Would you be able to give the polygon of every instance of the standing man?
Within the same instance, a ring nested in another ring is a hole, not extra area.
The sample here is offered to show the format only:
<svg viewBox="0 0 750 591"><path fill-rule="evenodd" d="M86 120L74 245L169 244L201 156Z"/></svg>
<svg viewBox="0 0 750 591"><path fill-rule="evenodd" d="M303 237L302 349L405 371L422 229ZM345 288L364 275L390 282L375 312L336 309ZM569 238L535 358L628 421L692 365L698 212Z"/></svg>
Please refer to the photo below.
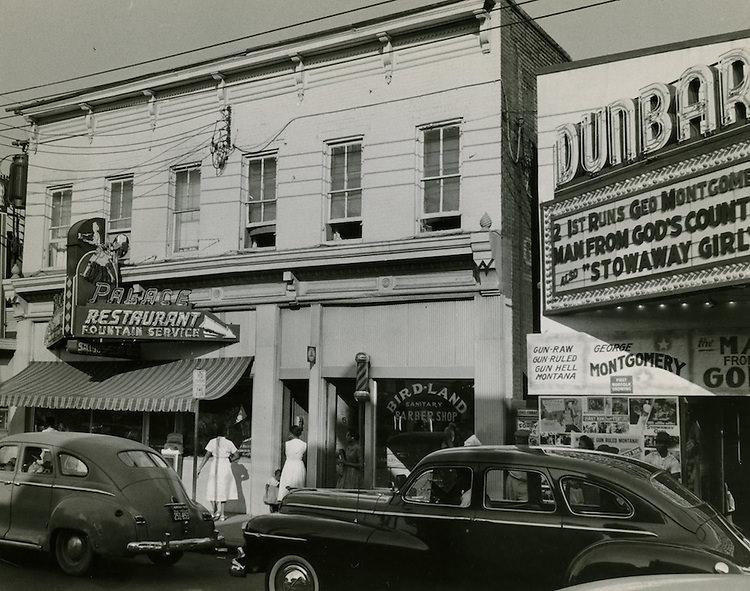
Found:
<svg viewBox="0 0 750 591"><path fill-rule="evenodd" d="M669 451L673 444L672 438L666 431L659 431L656 435L655 443L656 451L651 452L645 457L645 461L668 472L672 476L679 481L681 477L681 465L679 459Z"/></svg>

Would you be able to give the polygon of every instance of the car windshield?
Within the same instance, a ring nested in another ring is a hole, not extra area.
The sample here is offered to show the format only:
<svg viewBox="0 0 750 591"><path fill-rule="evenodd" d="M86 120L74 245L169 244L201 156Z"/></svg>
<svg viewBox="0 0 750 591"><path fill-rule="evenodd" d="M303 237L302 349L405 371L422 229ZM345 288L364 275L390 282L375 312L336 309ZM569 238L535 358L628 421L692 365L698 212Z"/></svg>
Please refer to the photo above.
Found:
<svg viewBox="0 0 750 591"><path fill-rule="evenodd" d="M153 467L168 468L168 465L158 454L141 450L132 450L128 451L123 451L118 453L118 456L121 461L127 465L133 467Z"/></svg>
<svg viewBox="0 0 750 591"><path fill-rule="evenodd" d="M675 480L674 478L664 471L654 473L650 480L653 487L662 495L678 506L683 507L695 507L704 504L702 500Z"/></svg>

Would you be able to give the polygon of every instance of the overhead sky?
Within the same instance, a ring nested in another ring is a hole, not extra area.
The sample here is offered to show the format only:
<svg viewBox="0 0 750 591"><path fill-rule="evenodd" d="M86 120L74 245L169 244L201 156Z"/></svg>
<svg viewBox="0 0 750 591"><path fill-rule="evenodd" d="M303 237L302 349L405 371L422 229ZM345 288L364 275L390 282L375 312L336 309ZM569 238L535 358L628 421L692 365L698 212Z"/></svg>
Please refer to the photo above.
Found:
<svg viewBox="0 0 750 591"><path fill-rule="evenodd" d="M235 53L263 42L271 42L333 26L348 26L388 13L430 5L436 0L0 0L0 157L11 151L11 140L26 137L22 130L12 128L24 123L4 112L7 105L65 91ZM750 5L747 0L516 0L575 60L750 28ZM148 62L134 69L125 66ZM91 75L115 69L107 74Z"/></svg>

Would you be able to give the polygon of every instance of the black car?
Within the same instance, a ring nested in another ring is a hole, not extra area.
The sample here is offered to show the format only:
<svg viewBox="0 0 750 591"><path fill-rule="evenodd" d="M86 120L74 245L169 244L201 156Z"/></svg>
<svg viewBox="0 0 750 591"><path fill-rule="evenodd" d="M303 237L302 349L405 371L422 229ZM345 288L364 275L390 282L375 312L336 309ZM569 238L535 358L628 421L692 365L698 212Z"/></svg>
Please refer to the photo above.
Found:
<svg viewBox="0 0 750 591"><path fill-rule="evenodd" d="M275 591L291 589L327 589L333 586L392 589L557 589L563 586L615 577L670 573L723 573L750 574L750 542L722 516L663 471L641 461L607 453L565 448L533 448L525 446L485 446L437 450L418 464L398 491L296 490L286 496L279 513L256 516L244 528L244 546L229 572L240 577L247 571L266 570L266 588Z"/></svg>

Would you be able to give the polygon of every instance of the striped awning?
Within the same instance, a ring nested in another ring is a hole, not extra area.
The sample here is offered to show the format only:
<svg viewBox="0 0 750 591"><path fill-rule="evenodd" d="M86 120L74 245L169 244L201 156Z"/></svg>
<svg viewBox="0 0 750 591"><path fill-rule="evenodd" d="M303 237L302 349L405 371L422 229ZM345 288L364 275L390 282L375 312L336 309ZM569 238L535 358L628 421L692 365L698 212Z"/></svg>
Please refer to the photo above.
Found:
<svg viewBox="0 0 750 591"><path fill-rule="evenodd" d="M226 394L249 369L253 357L186 359L171 361L79 362L31 362L29 366L0 386L0 406L28 406L32 407L171 412L190 412L194 410L193 385L193 369L206 370L205 399L214 400Z"/></svg>

